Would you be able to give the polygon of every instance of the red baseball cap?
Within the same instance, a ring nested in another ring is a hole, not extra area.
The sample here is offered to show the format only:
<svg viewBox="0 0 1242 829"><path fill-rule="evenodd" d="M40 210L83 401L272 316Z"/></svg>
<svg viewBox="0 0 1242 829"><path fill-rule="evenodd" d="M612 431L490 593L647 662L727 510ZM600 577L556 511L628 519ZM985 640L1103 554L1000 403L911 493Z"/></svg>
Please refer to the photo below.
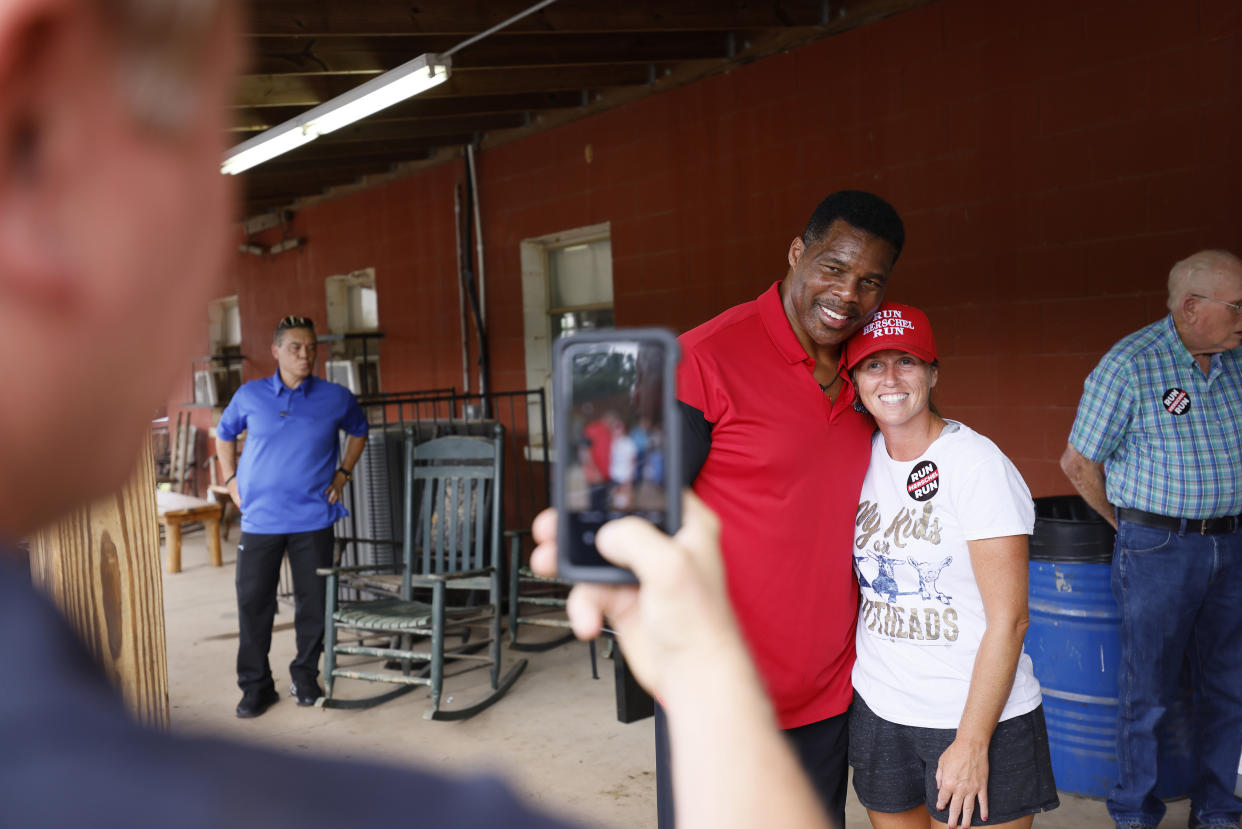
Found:
<svg viewBox="0 0 1242 829"><path fill-rule="evenodd" d="M920 310L911 306L886 301L877 310L869 322L847 342L845 353L846 370L851 369L865 357L878 351L892 349L910 353L929 363L936 362L937 351L930 323L926 315Z"/></svg>

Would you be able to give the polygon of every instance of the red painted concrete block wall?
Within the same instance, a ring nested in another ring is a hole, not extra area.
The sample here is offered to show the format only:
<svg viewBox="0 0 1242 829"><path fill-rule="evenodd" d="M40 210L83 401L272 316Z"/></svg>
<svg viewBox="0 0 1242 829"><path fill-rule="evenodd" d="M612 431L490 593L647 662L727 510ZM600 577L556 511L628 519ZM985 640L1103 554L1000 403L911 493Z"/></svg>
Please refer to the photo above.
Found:
<svg viewBox="0 0 1242 829"><path fill-rule="evenodd" d="M761 291L785 272L787 247L821 196L845 186L872 189L893 201L907 222L908 243L891 283L890 298L923 306L937 328L943 352L939 406L990 436L1017 462L1036 496L1072 491L1057 467L1085 375L1112 341L1163 314L1163 284L1171 263L1201 246L1242 249L1242 162L1237 151L1242 124L1242 14L1231 0L1171 3L944 0L836 37L479 154L494 389L525 387L519 248L521 240L600 222L611 222L616 317L620 325L658 324L684 330ZM283 313L324 314L324 278L375 266L384 339L380 350L386 390L462 385L452 196L464 168L457 162L308 208L296 217L287 232L308 239L302 248L267 259L238 254L228 291L240 297L249 378L270 372L269 331Z"/></svg>

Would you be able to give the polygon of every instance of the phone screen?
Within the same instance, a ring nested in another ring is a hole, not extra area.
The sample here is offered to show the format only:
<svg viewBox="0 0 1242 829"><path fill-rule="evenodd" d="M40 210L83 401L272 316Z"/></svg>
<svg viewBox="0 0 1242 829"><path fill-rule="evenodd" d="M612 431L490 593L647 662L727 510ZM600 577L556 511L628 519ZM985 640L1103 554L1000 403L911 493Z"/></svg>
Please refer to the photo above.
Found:
<svg viewBox="0 0 1242 829"><path fill-rule="evenodd" d="M566 349L570 386L567 453L564 464L564 501L569 539L568 550L570 562L583 567L612 567L595 551L595 534L605 522L627 515L637 515L668 531L665 389L666 344L655 340L619 341L575 343Z"/></svg>

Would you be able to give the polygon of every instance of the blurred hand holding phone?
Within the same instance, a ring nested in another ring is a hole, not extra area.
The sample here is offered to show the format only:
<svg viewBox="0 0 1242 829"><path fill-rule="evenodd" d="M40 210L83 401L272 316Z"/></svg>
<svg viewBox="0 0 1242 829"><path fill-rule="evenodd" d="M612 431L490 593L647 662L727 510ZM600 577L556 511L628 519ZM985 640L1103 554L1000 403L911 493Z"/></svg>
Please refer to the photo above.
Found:
<svg viewBox="0 0 1242 829"><path fill-rule="evenodd" d="M558 571L562 577L576 581L635 583L633 572L606 562L595 548L595 535L606 522L629 515L642 517L671 535L681 526L680 420L676 414L675 372L680 350L673 333L657 327L580 332L558 339L554 345L553 403L555 455L552 501L558 516Z"/></svg>
<svg viewBox="0 0 1242 829"><path fill-rule="evenodd" d="M752 662L729 603L719 544L720 521L692 492L684 491L686 524L683 530L680 416L676 406L675 369L680 350L671 332L653 329L620 329L571 335L554 344L554 507L534 519L531 565L538 574L578 580L568 599L567 613L578 639L593 639L610 623L639 683L659 696L668 716L679 825L713 827L775 825L828 828L828 822L819 801L775 719L762 682ZM634 570L608 563L595 548L598 532L610 557ZM641 521L608 522L630 515L646 518L667 536Z"/></svg>

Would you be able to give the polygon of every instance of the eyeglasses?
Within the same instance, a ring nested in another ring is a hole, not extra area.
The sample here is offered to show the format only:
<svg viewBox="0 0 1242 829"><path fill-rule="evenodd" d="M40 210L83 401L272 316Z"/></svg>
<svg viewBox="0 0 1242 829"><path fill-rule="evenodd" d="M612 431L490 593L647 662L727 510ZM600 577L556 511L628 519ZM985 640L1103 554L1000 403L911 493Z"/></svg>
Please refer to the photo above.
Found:
<svg viewBox="0 0 1242 829"><path fill-rule="evenodd" d="M290 315L280 320L276 330L283 330L297 328L301 328L314 329L314 324L311 318L307 317Z"/></svg>
<svg viewBox="0 0 1242 829"><path fill-rule="evenodd" d="M1236 315L1242 314L1242 304L1228 302L1223 300L1197 294L1191 294L1193 297L1226 306Z"/></svg>

